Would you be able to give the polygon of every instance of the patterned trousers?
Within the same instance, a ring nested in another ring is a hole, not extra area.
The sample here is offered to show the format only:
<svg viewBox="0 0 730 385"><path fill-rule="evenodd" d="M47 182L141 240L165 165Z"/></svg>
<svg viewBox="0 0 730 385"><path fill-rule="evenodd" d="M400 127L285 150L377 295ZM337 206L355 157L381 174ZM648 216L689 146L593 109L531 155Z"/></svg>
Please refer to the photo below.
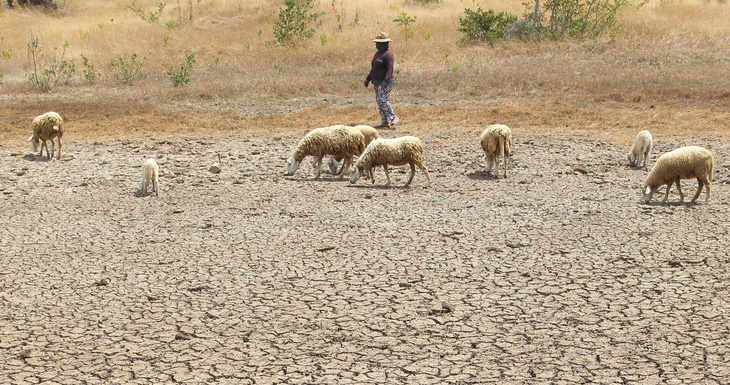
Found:
<svg viewBox="0 0 730 385"><path fill-rule="evenodd" d="M381 116L381 120L383 123L392 121L396 116L388 99L393 88L393 84L382 86L373 84L375 92L376 98L376 102Z"/></svg>

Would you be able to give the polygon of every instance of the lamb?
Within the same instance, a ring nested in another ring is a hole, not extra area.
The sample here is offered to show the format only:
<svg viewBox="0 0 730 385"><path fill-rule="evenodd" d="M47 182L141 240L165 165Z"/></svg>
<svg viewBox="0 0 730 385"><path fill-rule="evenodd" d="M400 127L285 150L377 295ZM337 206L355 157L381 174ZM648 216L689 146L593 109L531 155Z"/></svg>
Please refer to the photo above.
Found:
<svg viewBox="0 0 730 385"><path fill-rule="evenodd" d="M154 159L150 158L145 161L142 166L142 179L140 185L140 193L145 196L148 192L149 185L151 184L156 196L160 195L159 194L159 185L158 181L159 169L158 165Z"/></svg>
<svg viewBox="0 0 730 385"><path fill-rule="evenodd" d="M508 126L501 124L493 124L485 129L480 136L480 140L481 146L485 153L485 158L487 162L487 172L491 172L493 165L496 165L495 177L498 177L499 163L499 157L504 158L504 178L507 178L507 158L511 153L512 144L511 131Z"/></svg>
<svg viewBox="0 0 730 385"><path fill-rule="evenodd" d="M55 143L53 139L57 138L59 146L57 160L61 158L62 139L63 129L63 119L58 113L50 111L34 118L31 124L32 136L27 140L32 142L34 151L37 151L39 143L41 143L39 155L37 156L42 156L44 146L46 150L46 156L51 160L55 152ZM50 154L46 141L51 140L52 148Z"/></svg>
<svg viewBox="0 0 730 385"><path fill-rule="evenodd" d="M355 183L361 176L366 175L374 182L373 169L378 166L384 166L387 181L386 186L390 186L391 182L389 175L388 165L400 166L401 165L409 164L411 169L411 174L405 186L409 185L413 179L415 174L415 166L418 166L425 174L430 185L432 181L427 169L422 163L423 153L423 145L420 139L414 136L405 136L392 139L385 139L379 138L372 141L358 159L352 172L350 178L350 183Z"/></svg>
<svg viewBox="0 0 730 385"><path fill-rule="evenodd" d="M363 133L365 140L365 147L367 147L372 140L379 138L379 134L378 130L370 126L366 125L359 125L352 127L359 130ZM332 174L338 174L338 167L340 170L340 174L344 168L344 163L340 169L340 163L344 157L330 157L329 167Z"/></svg>
<svg viewBox="0 0 730 385"><path fill-rule="evenodd" d="M318 128L311 131L302 138L294 152L292 157L289 157L286 175L289 176L294 174L303 160L307 156L312 156L316 157L315 167L317 168L317 173L315 178L320 178L322 158L327 155L338 157L342 157L345 161L346 168L350 168L354 156L362 154L365 148L365 140L364 136L360 130L354 128L341 125L334 126ZM341 180L344 178L345 167L339 175Z"/></svg>
<svg viewBox="0 0 730 385"><path fill-rule="evenodd" d="M641 130L638 134L631 152L627 156L631 167L639 167L642 162L642 156L643 158L643 167L646 169L649 163L649 157L653 147L653 141L651 133L647 130Z"/></svg>
<svg viewBox="0 0 730 385"><path fill-rule="evenodd" d="M714 161L713 154L708 150L704 148L696 146L686 146L664 154L658 158L655 165L650 172L646 179L643 194L643 198L646 203L650 202L653 195L662 185L666 185L666 192L663 202L667 201L672 182L676 185L680 195L680 202L684 202L684 196L681 190L680 183L680 179L686 179L697 178L698 184L698 189L691 202L695 202L705 185L706 187L706 196L705 203L709 200L711 193L711 182L713 178L713 173Z"/></svg>

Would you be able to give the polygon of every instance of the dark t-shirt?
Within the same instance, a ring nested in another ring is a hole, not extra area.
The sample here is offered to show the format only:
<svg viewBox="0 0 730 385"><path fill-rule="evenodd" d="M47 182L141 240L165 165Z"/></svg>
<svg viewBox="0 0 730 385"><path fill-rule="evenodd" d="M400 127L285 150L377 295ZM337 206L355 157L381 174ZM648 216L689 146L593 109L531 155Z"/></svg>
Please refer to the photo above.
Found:
<svg viewBox="0 0 730 385"><path fill-rule="evenodd" d="M390 50L386 50L377 52L376 51L371 63L371 70L365 81L367 81L377 85L382 85L385 83L394 83L393 70L394 56Z"/></svg>

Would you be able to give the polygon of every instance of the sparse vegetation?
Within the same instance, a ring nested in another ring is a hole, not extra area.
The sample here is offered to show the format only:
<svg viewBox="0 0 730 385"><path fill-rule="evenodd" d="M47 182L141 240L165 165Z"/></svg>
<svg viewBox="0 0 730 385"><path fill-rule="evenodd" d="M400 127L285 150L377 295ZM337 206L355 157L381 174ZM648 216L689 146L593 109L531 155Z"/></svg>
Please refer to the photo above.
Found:
<svg viewBox="0 0 730 385"><path fill-rule="evenodd" d="M290 44L295 45L311 38L317 29L309 26L317 21L325 12L316 12L317 4L312 0L283 0L284 8L279 11L278 15L278 19L273 26L273 33L276 40L280 43Z"/></svg>
<svg viewBox="0 0 730 385"><path fill-rule="evenodd" d="M146 60L147 58L143 55L140 61L138 54L134 53L128 58L126 54L116 59L112 59L111 63L111 67L117 71L115 78L123 84L131 84L136 78L138 72Z"/></svg>
<svg viewBox="0 0 730 385"><path fill-rule="evenodd" d="M62 81L66 84L75 74L75 63L71 60L67 60L65 56L69 43L65 41L62 45L62 50L60 56L56 56L57 48L53 47L54 54L49 54L45 51L38 35L35 35L31 41L26 46L28 54L28 58L31 69L27 76L29 82L38 90L48 91L52 89Z"/></svg>
<svg viewBox="0 0 730 385"><path fill-rule="evenodd" d="M167 73L174 87L176 87L189 84L192 80L190 76L190 72L193 68L196 60L195 58L195 54L192 53L185 56L185 62L180 65L178 71L175 71L172 66L165 65L167 69Z"/></svg>
<svg viewBox="0 0 730 385"><path fill-rule="evenodd" d="M417 17L408 15L406 12L401 12L399 16L393 20L398 26L402 26L404 29L406 41L415 34L416 28L415 24Z"/></svg>

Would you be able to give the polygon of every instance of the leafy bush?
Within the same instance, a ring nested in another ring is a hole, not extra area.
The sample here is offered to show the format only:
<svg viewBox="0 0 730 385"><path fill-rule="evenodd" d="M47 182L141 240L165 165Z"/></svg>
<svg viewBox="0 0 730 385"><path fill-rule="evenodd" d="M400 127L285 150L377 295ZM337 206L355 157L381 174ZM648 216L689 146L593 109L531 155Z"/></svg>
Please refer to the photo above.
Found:
<svg viewBox="0 0 730 385"><path fill-rule="evenodd" d="M280 43L297 44L312 37L316 29L309 27L309 24L314 22L325 12L315 12L317 5L314 0L283 0L285 8L279 10L279 21L275 22L273 26L273 33L276 40Z"/></svg>
<svg viewBox="0 0 730 385"><path fill-rule="evenodd" d="M434 5L443 3L443 0L407 0L406 3L409 4L424 5L422 6Z"/></svg>
<svg viewBox="0 0 730 385"><path fill-rule="evenodd" d="M65 83L76 74L74 61L65 59L65 54L68 47L68 42L63 42L61 56L57 58L55 54L46 59L46 55L40 42L39 36L36 35L32 41L26 45L31 70L28 74L28 79L31 84L38 89L47 91L53 89L62 79Z"/></svg>
<svg viewBox="0 0 730 385"><path fill-rule="evenodd" d="M552 38L558 38L567 37L580 39L591 38L596 38L607 33L614 33L618 30L617 15L618 11L631 4L631 0L546 0L537 14L538 28L542 34ZM530 12L535 12L534 4ZM545 20L547 25L542 24Z"/></svg>
<svg viewBox="0 0 730 385"><path fill-rule="evenodd" d="M497 14L492 10L485 11L478 7L477 12L466 8L464 17L460 17L459 22L462 27L457 30L464 33L463 41L472 43L477 42L486 42L493 44L497 39L505 37L505 31L519 20L517 16L506 12L500 12Z"/></svg>
<svg viewBox="0 0 730 385"><path fill-rule="evenodd" d="M411 24L416 22L417 16L409 16L406 12L402 12L399 16L392 21L396 23L400 26L403 26L405 32L406 40L407 42L408 38L413 36L416 30L416 26Z"/></svg>
<svg viewBox="0 0 730 385"><path fill-rule="evenodd" d="M185 62L179 66L180 70L176 72L171 66L165 65L167 69L167 73L173 85L176 87L189 84L192 80L190 76L189 71L193 69L195 61L195 54L190 54L185 56Z"/></svg>
<svg viewBox="0 0 730 385"><path fill-rule="evenodd" d="M117 59L112 59L111 63L111 67L117 69L118 73L115 75L116 79L125 84L131 84L136 78L137 73L147 58L143 55L141 61L138 59L138 54L134 53L128 59L126 54Z"/></svg>
<svg viewBox="0 0 730 385"><path fill-rule="evenodd" d="M99 71L97 71L95 66L90 63L88 58L83 55L81 55L83 61L82 64L84 68L82 71L85 79L92 84L100 75Z"/></svg>
<svg viewBox="0 0 730 385"><path fill-rule="evenodd" d="M158 9L156 12L151 11L147 11L143 9L138 5L136 0L134 0L131 5L127 5L128 10L129 9L143 20L154 23L158 22L160 16L161 16L162 12L167 5L164 3L160 3L157 5Z"/></svg>

